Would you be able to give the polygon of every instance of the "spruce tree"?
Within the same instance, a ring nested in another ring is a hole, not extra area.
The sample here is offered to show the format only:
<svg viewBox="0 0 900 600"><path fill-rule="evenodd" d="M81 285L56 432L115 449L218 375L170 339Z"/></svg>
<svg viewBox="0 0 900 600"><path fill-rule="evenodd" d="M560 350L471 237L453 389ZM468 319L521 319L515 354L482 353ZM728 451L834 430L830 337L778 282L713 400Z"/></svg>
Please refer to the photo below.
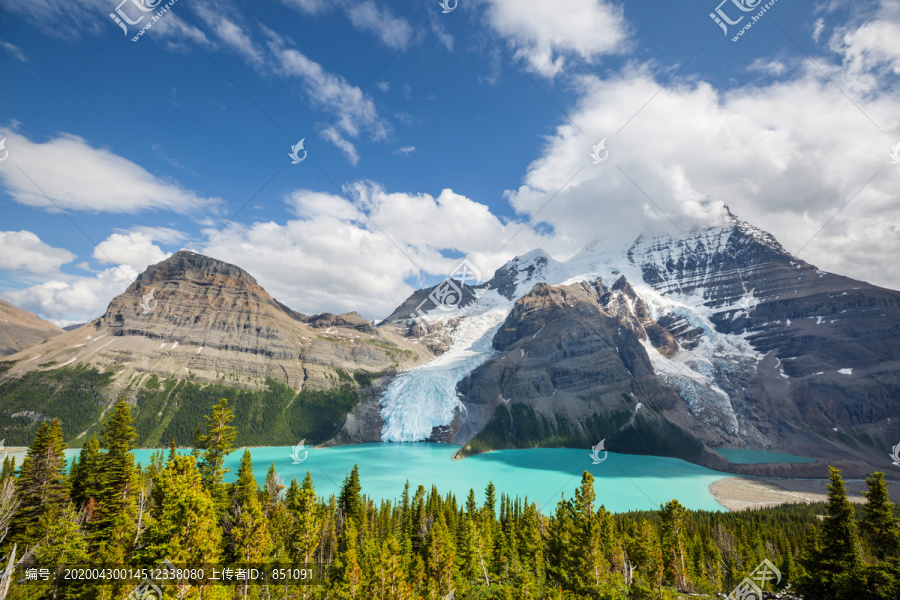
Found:
<svg viewBox="0 0 900 600"><path fill-rule="evenodd" d="M354 520L347 518L340 536L339 549L332 564L332 578L333 585L340 596L352 599L361 598L362 571L359 561L358 535Z"/></svg>
<svg viewBox="0 0 900 600"><path fill-rule="evenodd" d="M822 524L820 536L820 551L819 558L827 570L849 570L858 566L861 560L859 551L858 532L854 509L848 498L840 470L829 466L830 482L826 487L829 491L825 518Z"/></svg>
<svg viewBox="0 0 900 600"><path fill-rule="evenodd" d="M81 526L82 516L70 502L56 514L46 513L41 517L41 526L44 536L44 542L37 547L34 554L35 560L42 568L48 568L52 574L62 567L88 564L89 559L86 542ZM84 593L83 586L71 585L59 590L58 584L61 578L56 576L51 583L46 584L45 597L52 598L77 598L79 593Z"/></svg>
<svg viewBox="0 0 900 600"><path fill-rule="evenodd" d="M176 456L159 475L153 494L155 512L143 536L144 548L140 553L142 558L152 565L167 559L175 565L188 565L193 566L218 564L221 557L221 532L216 505L203 485L193 456ZM200 594L206 598L201 588Z"/></svg>
<svg viewBox="0 0 900 600"><path fill-rule="evenodd" d="M99 490L98 486L103 457L100 451L100 444L96 436L91 436L78 455L77 462L73 467L70 473L72 491L71 495L76 507L82 507L92 498L96 498Z"/></svg>
<svg viewBox="0 0 900 600"><path fill-rule="evenodd" d="M455 550L443 513L439 511L429 531L427 545L427 558L426 567L431 586L437 596L442 597L449 593L452 586L455 556Z"/></svg>
<svg viewBox="0 0 900 600"><path fill-rule="evenodd" d="M35 545L43 536L44 531L40 524L43 516L49 515L51 519L58 518L69 499L69 486L66 474L65 445L60 421L55 419L51 422L42 422L29 449L23 462L17 484L17 491L20 504L12 524L12 540L21 544Z"/></svg>
<svg viewBox="0 0 900 600"><path fill-rule="evenodd" d="M319 544L321 537L320 527L321 523L321 517L315 490L311 476L308 471L298 492L294 510L295 524L292 534L289 550L291 560L296 563L313 563L315 551Z"/></svg>
<svg viewBox="0 0 900 600"><path fill-rule="evenodd" d="M362 499L358 465L354 465L354 467L344 480L339 498L339 506L346 518L353 521L357 531L363 527L365 516L365 508Z"/></svg>
<svg viewBox="0 0 900 600"><path fill-rule="evenodd" d="M894 505L890 500L883 472L874 472L866 481L868 491L862 493L869 500L863 509L861 529L868 540L876 557L882 560L890 556L897 556L900 545L900 529L897 518L893 516Z"/></svg>
<svg viewBox="0 0 900 600"><path fill-rule="evenodd" d="M268 514L275 506L281 502L281 493L285 486L279 480L274 464L271 464L266 476L264 487L264 500L263 509Z"/></svg>
<svg viewBox="0 0 900 600"><path fill-rule="evenodd" d="M224 477L230 471L224 465L225 459L234 449L234 443L237 434L235 428L230 424L234 417L233 413L228 406L227 400L223 398L214 406L211 414L205 417L206 421L206 432L200 435L197 441L197 445L201 455L199 466L203 485L221 509L225 509L227 496L224 484Z"/></svg>
<svg viewBox="0 0 900 600"><path fill-rule="evenodd" d="M688 579L685 543L685 525L686 509L675 499L662 506L660 512L664 575L666 582L677 587L681 591L687 591Z"/></svg>
<svg viewBox="0 0 900 600"><path fill-rule="evenodd" d="M240 506L230 531L232 559L235 565L254 566L264 563L273 544L268 529L268 521L257 497L253 495L246 499ZM248 582L243 582L241 592L245 597L247 593Z"/></svg>
<svg viewBox="0 0 900 600"><path fill-rule="evenodd" d="M233 485L232 490L232 507L238 507L248 502L250 497L257 498L258 485L253 472L253 467L251 454L249 450L245 450L242 456L241 462L237 474L237 479Z"/></svg>
<svg viewBox="0 0 900 600"><path fill-rule="evenodd" d="M129 407L124 400L120 400L112 410L110 416L105 423L101 435L101 446L106 450L100 462L101 468L96 481L97 496L96 509L92 523L92 540L98 544L108 542L113 535L121 542L127 540L136 525L137 512L136 497L140 493L133 455L131 451L136 434L133 426ZM106 543L106 550L112 550L110 544ZM118 552L125 552L124 548Z"/></svg>

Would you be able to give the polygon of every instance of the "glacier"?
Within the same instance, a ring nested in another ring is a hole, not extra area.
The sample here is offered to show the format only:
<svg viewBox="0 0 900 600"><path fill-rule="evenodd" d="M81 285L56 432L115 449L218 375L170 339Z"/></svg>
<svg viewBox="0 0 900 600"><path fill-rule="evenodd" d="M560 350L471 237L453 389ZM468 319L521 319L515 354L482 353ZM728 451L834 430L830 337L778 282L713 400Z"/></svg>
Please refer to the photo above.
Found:
<svg viewBox="0 0 900 600"><path fill-rule="evenodd" d="M609 287L623 274L647 307L653 320L666 313L685 317L690 326L703 329L703 337L696 349L683 348L672 358L663 357L647 340L644 344L656 375L676 388L692 412L702 420L716 424L734 433L738 428L738 419L727 387L729 374L743 366L758 364L763 356L755 350L744 334L725 334L717 331L711 320L715 313L728 310L747 310L738 300L713 308L704 297L707 286L715 285L713 273L701 271L691 283L695 288L688 294L680 287L684 282L667 280L655 287L644 281L643 267L651 265L667 276L667 265L725 250L732 232L726 227L712 227L677 238L666 236L642 237L626 246L610 247L599 241L592 242L565 262L557 261L541 249L514 258L495 273L495 280L503 270L512 280L506 280L505 295L491 288L460 314L443 314L435 309L426 316L429 322L447 325L455 317L460 317L450 335L451 344L447 351L424 365L400 374L391 382L379 401L383 421L382 440L390 442L420 441L429 438L434 427L450 425L458 410L466 410L456 393L456 386L466 375L499 353L492 349L493 338L517 299L530 292L536 283L566 285L598 278ZM768 234L741 221L741 228L745 234L767 244L778 245ZM744 299L754 294L744 286Z"/></svg>
<svg viewBox="0 0 900 600"><path fill-rule="evenodd" d="M457 384L470 372L499 353L491 347L494 336L514 304L491 289L466 309L469 316L464 316L451 333L451 344L447 351L423 365L400 374L387 387L379 402L384 423L381 434L384 442L411 442L428 439L434 427L450 424L457 409L463 410L456 391ZM452 317L425 317L440 320Z"/></svg>

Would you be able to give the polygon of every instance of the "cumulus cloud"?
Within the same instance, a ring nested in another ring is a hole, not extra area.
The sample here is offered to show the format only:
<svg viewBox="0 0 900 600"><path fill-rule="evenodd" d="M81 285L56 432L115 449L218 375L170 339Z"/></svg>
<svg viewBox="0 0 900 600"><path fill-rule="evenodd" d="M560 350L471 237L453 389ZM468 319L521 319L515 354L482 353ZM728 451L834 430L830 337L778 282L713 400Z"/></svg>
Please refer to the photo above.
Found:
<svg viewBox="0 0 900 600"><path fill-rule="evenodd" d="M286 200L294 217L284 223L268 222L247 225L232 223L207 246L203 253L241 266L251 273L272 295L293 308L305 313L358 311L368 318L384 318L413 291L409 278L421 285L436 283L438 279L415 281L419 274L430 273L441 279L452 271L460 259L448 257L464 254L487 276L511 257L539 245L539 238L527 230L499 254L500 246L522 226L518 223L503 223L485 206L446 189L436 197L426 194L389 193L380 186L367 182L358 182L347 187L347 197L305 190L294 192Z"/></svg>
<svg viewBox="0 0 900 600"><path fill-rule="evenodd" d="M149 232L134 232L125 234L115 233L97 245L93 252L93 258L104 263L125 264L145 267L163 260L172 255L163 251L157 246Z"/></svg>
<svg viewBox="0 0 900 600"><path fill-rule="evenodd" d="M35 313L59 326L64 326L85 322L102 315L112 298L123 292L140 272L129 265L107 268L93 277L75 277L63 280L57 279L23 289L3 293L4 299L22 308Z"/></svg>
<svg viewBox="0 0 900 600"><path fill-rule="evenodd" d="M17 202L38 208L121 213L133 213L149 210L167 210L179 213L190 213L215 205L220 200L206 197L153 175L140 166L106 149L93 147L83 138L68 134L61 134L43 143L36 142L6 129L0 129L0 137L7 137L6 148L10 155L0 172L0 181L5 190Z"/></svg>
<svg viewBox="0 0 900 600"><path fill-rule="evenodd" d="M31 274L50 275L57 274L61 266L74 260L77 256L63 248L56 248L45 243L35 234L29 231L0 231L0 270L19 271Z"/></svg>
<svg viewBox="0 0 900 600"><path fill-rule="evenodd" d="M895 101L888 93L872 93L856 106L812 66L794 76L764 84L749 84L721 92L705 81L673 82L635 117L636 99L650 99L659 89L661 81L645 68L626 70L613 79L581 78L581 97L572 117L586 133L564 123L547 140L540 157L529 166L522 185L507 194L512 206L523 215L533 216L553 194L559 193L535 220L546 222L554 232L553 245L573 253L589 239L623 240L645 231L669 232L718 222L723 201L741 217L773 233L787 248L821 268L900 288L900 276L883 268L900 249L897 225L900 221L900 170L885 168L890 145L866 115L894 130L900 128ZM595 166L590 159L591 146L604 138L610 154L606 162ZM817 232L851 198L852 202L817 236Z"/></svg>
<svg viewBox="0 0 900 600"><path fill-rule="evenodd" d="M76 256L67 250L49 246L31 232L0 232L0 269L10 271L21 270L46 281L18 290L7 291L2 294L5 299L20 307L33 312L61 326L88 321L102 314L113 297L123 292L140 272L171 255L163 251L153 242L170 243L184 240L184 233L168 228L140 227L132 231L112 234L94 248L93 258L102 263L114 265L88 276L70 275L59 271L60 267L75 260Z"/></svg>
<svg viewBox="0 0 900 600"><path fill-rule="evenodd" d="M507 39L514 50L515 57L523 59L531 69L547 77L553 77L565 68L567 57L571 56L592 63L604 55L624 53L629 47L629 27L625 18L623 8L607 0L557 0L553 2L538 0L486 0L488 21L494 30Z"/></svg>
<svg viewBox="0 0 900 600"><path fill-rule="evenodd" d="M843 57L846 70L852 74L875 72L885 69L896 75L900 75L900 17L900 0L882 0L871 14L866 15L865 20L860 24L845 24L836 28L829 42L831 49ZM818 37L825 25L817 24L816 31Z"/></svg>

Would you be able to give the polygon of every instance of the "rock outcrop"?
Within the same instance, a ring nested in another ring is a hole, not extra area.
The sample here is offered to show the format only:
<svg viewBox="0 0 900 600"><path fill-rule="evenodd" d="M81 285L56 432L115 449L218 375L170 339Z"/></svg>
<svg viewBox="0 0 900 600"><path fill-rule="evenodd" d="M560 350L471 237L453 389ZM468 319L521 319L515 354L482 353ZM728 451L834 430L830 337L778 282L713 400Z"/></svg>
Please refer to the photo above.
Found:
<svg viewBox="0 0 900 600"><path fill-rule="evenodd" d="M251 275L234 265L184 250L146 269L123 293L112 300L103 316L90 323L9 358L16 362L6 376L15 377L34 369L84 365L117 372L116 384L124 389L135 377L188 378L201 382L226 382L241 387L262 388L270 378L294 389L328 389L339 385L355 372L374 373L405 368L426 361L431 355L422 345L410 343L390 327L377 330L355 312L344 315L319 314L311 318L292 310L270 296Z"/></svg>

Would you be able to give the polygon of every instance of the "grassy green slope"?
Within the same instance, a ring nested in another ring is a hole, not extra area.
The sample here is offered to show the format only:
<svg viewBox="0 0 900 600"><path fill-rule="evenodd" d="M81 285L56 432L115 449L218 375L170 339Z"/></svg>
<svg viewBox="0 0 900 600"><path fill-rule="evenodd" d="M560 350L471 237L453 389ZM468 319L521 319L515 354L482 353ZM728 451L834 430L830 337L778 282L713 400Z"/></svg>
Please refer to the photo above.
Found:
<svg viewBox="0 0 900 600"><path fill-rule="evenodd" d="M266 390L245 390L218 384L204 385L186 380L148 378L141 386L131 385L121 394L137 401L132 413L138 437L136 445L144 447L163 447L174 441L180 446L192 446L197 425L205 423L204 417L221 398L226 398L234 411L237 433L236 446L292 445L305 438L308 444L322 443L337 433L345 416L358 401L357 387L348 380L368 385L373 374L359 372L342 378L340 386L325 391L303 390L298 393L274 380L268 380ZM7 445L29 445L40 422L32 417L60 418L63 423L63 431L68 443L79 447L92 433L99 431L102 412L113 398L109 386L112 375L91 369L64 367L50 371L29 373L24 378L0 382L0 438L5 437ZM31 416L11 416L24 411L33 411Z"/></svg>

